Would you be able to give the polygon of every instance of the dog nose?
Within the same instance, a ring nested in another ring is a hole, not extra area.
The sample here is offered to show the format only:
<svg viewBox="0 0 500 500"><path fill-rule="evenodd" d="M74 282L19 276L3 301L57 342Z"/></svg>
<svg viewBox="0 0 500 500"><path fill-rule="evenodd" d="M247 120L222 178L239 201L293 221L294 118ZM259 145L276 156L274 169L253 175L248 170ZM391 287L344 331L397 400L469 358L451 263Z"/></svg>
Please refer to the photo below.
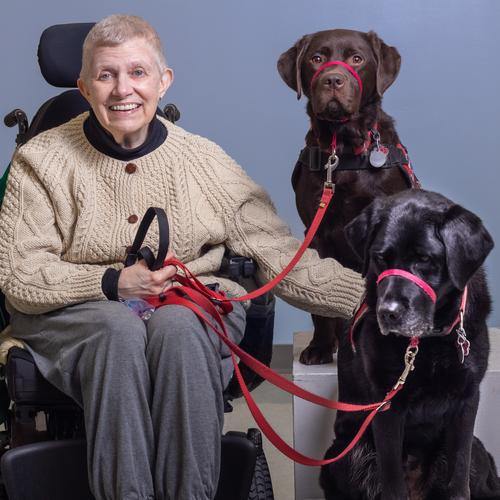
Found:
<svg viewBox="0 0 500 500"><path fill-rule="evenodd" d="M404 310L404 306L400 303L395 301L391 301L384 304L379 308L378 313L379 317L387 324L392 324L397 323L400 319Z"/></svg>
<svg viewBox="0 0 500 500"><path fill-rule="evenodd" d="M337 90L341 89L345 84L347 80L345 75L338 73L328 73L323 76L321 83L324 86L332 89Z"/></svg>

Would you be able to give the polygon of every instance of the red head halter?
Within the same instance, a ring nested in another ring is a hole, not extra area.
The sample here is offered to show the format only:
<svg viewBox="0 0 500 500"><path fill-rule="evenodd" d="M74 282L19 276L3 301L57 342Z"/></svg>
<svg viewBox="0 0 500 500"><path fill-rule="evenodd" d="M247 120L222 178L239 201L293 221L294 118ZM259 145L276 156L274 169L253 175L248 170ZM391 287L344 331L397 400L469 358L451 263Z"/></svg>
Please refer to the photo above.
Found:
<svg viewBox="0 0 500 500"><path fill-rule="evenodd" d="M399 269L388 269L380 274L377 280L377 285L384 279L391 276L398 276L406 279L411 281L421 288L429 297L435 305L437 299L436 294L432 287L423 280L415 275L407 271Z"/></svg>
<svg viewBox="0 0 500 500"><path fill-rule="evenodd" d="M351 75L355 78L357 82L359 87L360 93L363 91L363 87L361 79L359 75L353 67L346 63L342 61L331 61L323 64L314 74L311 80L311 88L313 83L322 71L329 67L338 65L341 66L349 71Z"/></svg>

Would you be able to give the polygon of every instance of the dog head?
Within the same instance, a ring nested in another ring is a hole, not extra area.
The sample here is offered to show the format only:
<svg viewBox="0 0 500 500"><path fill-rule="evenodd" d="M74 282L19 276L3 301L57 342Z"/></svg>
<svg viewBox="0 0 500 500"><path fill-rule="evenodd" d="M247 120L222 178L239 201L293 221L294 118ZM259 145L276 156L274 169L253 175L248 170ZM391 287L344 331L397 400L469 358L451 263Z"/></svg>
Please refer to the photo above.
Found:
<svg viewBox="0 0 500 500"><path fill-rule="evenodd" d="M303 36L296 44L281 55L278 61L278 71L287 85L297 92L298 99L303 93L309 98L313 114L321 119L333 122L347 119L358 112L364 103L379 99L385 91L395 80L399 72L401 59L397 50L387 45L373 32L365 33L356 31L336 29ZM356 78L344 66L336 65L326 68L312 81L314 75L321 66L330 61L341 61L351 66L358 74L362 82L362 93Z"/></svg>
<svg viewBox="0 0 500 500"><path fill-rule="evenodd" d="M380 329L383 335L392 334L407 336L429 336L441 334L435 323L437 312L448 308L457 314L457 304L467 283L480 267L493 247L493 240L477 216L441 195L421 190L407 190L390 197L377 199L360 213L345 229L346 237L354 250L364 262L364 274L367 279L367 294L375 308ZM376 284L378 276L387 269L400 269L410 272L430 285L438 297L435 304L426 293L413 282L398 276L389 277Z"/></svg>

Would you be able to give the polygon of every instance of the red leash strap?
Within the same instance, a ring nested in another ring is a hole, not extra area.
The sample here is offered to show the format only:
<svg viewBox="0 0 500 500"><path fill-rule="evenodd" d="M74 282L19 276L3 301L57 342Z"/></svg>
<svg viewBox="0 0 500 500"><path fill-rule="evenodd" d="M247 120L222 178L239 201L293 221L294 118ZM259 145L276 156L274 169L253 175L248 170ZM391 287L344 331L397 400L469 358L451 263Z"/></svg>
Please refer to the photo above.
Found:
<svg viewBox="0 0 500 500"><path fill-rule="evenodd" d="M269 291L285 278L297 263L311 243L324 216L331 200L334 194L334 185L330 186L325 186L320 200L318 209L303 242L295 255L284 269L270 281L261 287L243 296L229 299L223 294L208 289L187 269L185 265L176 259L172 259L165 261L164 266L168 265L172 265L176 266L184 272L185 277L177 275L174 279L183 285L190 286L209 298L217 301L221 309L229 309L228 312L233 308L223 304L230 304L231 301L238 302L242 302L259 297ZM161 298L151 297L146 300L156 307L163 305Z"/></svg>
<svg viewBox="0 0 500 500"><path fill-rule="evenodd" d="M199 296L199 292L182 286L170 288L166 295L164 304L170 304L181 305L190 309L211 329L215 332L224 343L230 347L235 373L248 406L260 429L273 445L289 458L304 465L313 466L321 466L338 461L353 449L366 431L372 420L379 411L384 411L389 408L389 403L404 385L404 379L401 383L403 375L394 387L386 396L382 402L366 405L355 405L330 401L315 395L313 399L307 398L311 402L322 400L328 403L328 407L350 412L355 411L371 409L358 431L350 443L338 456L327 459L315 459L302 454L289 445L277 434L261 412L250 393L241 373L235 356L235 352L244 363L253 368L259 365L273 374L273 378L286 382L285 386L292 386L307 394L307 392L275 373L266 366L254 359L241 349L228 338L224 323L216 307L203 295ZM205 314L203 308L220 327L220 331ZM410 369L405 368L405 372L409 373ZM251 360L251 365L245 361Z"/></svg>
<svg viewBox="0 0 500 500"><path fill-rule="evenodd" d="M463 314L464 314L467 302L468 293L468 289L467 285L464 289L462 296L461 301L459 312L453 323L452 323L448 329L447 334L451 333L454 328L460 323L463 322Z"/></svg>
<svg viewBox="0 0 500 500"><path fill-rule="evenodd" d="M231 299L232 301L241 302L259 297L274 288L281 280L285 278L301 258L305 251L309 246L315 235L319 227L334 194L334 185L328 186L325 185L319 204L318 209L303 242L299 248L296 254L284 269L274 278L266 284L259 288L241 297ZM225 298L221 299L226 301L229 299Z"/></svg>
<svg viewBox="0 0 500 500"><path fill-rule="evenodd" d="M376 414L389 408L389 403L404 385L407 375L413 368L413 361L419 347L410 345L405 356L405 369L395 386L386 396L383 401L366 405L358 405L332 401L309 392L281 376L248 354L229 339L221 315L229 313L232 309L231 300L240 302L258 297L269 291L287 275L300 259L314 237L334 193L334 185L326 182L318 210L302 244L296 254L285 268L270 282L258 289L241 297L229 299L222 293L214 292L201 283L177 258L165 261L164 265L175 265L184 275L178 274L173 278L181 285L172 287L158 297L149 297L148 301L156 307L169 304L186 306L197 315L230 349L235 373L249 408L258 425L266 436L280 451L293 460L304 465L320 466L332 463L339 460L352 450L361 438ZM329 408L347 412L362 411L370 411L351 442L337 457L321 460L308 457L300 453L288 445L272 428L254 401L239 369L235 354L250 368L274 385L294 395L311 402ZM411 348L415 348L415 352L408 354Z"/></svg>
<svg viewBox="0 0 500 500"><path fill-rule="evenodd" d="M356 311L350 325L349 332L348 334L352 349L355 354L356 348L354 340L354 334L356 327L360 320L361 320L368 310L368 305L363 300L360 306Z"/></svg>
<svg viewBox="0 0 500 500"><path fill-rule="evenodd" d="M168 290L161 305L169 305L174 304L186 306L194 312L203 322L208 325L228 347L234 353L238 356L243 363L274 385L291 394L313 403L327 408L349 412L368 411L378 408L383 402L362 405L338 402L321 397L304 389L283 377L261 362L254 358L229 339L219 310L206 295L188 286L176 286ZM218 327L214 326L214 320Z"/></svg>

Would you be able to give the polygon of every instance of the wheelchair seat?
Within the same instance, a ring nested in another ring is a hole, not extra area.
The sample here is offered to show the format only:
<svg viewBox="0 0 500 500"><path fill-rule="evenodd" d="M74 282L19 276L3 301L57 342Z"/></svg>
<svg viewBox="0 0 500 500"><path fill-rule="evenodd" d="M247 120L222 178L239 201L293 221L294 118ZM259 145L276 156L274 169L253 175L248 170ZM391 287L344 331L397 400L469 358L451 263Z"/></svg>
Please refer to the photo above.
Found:
<svg viewBox="0 0 500 500"><path fill-rule="evenodd" d="M1 458L2 477L10 500L39 499L63 500L68 498L83 499L91 498L86 479L85 436L82 410L76 403L45 380L37 368L29 350L16 346L9 349L3 371L11 404L7 421L9 449ZM39 133L61 124L89 109L88 103L75 88L80 68L82 43L93 23L74 23L52 26L42 33L38 50L38 57L41 71L47 82L56 87L71 88L43 103L29 125L25 113L17 108L5 117L5 125L19 127L16 143L20 146ZM271 481L259 430L249 429L247 433L229 432L222 437L222 452L221 473L216 500L245 500L249 498L268 500L273 498ZM268 365L271 360L274 317L274 297L269 294L253 302L247 314L247 325L241 347ZM222 272L225 276L241 281L244 286L251 286L255 270L251 260L227 255ZM242 394L233 379L224 394L227 411L231 411L230 400ZM174 122L179 119L180 113L174 105L170 104L156 113ZM248 386L252 389L261 383L262 379L242 366ZM71 490L78 484L79 497ZM7 323L8 313L1 316ZM1 293L0 308L5 299ZM4 184L8 173L8 169L3 178Z"/></svg>

